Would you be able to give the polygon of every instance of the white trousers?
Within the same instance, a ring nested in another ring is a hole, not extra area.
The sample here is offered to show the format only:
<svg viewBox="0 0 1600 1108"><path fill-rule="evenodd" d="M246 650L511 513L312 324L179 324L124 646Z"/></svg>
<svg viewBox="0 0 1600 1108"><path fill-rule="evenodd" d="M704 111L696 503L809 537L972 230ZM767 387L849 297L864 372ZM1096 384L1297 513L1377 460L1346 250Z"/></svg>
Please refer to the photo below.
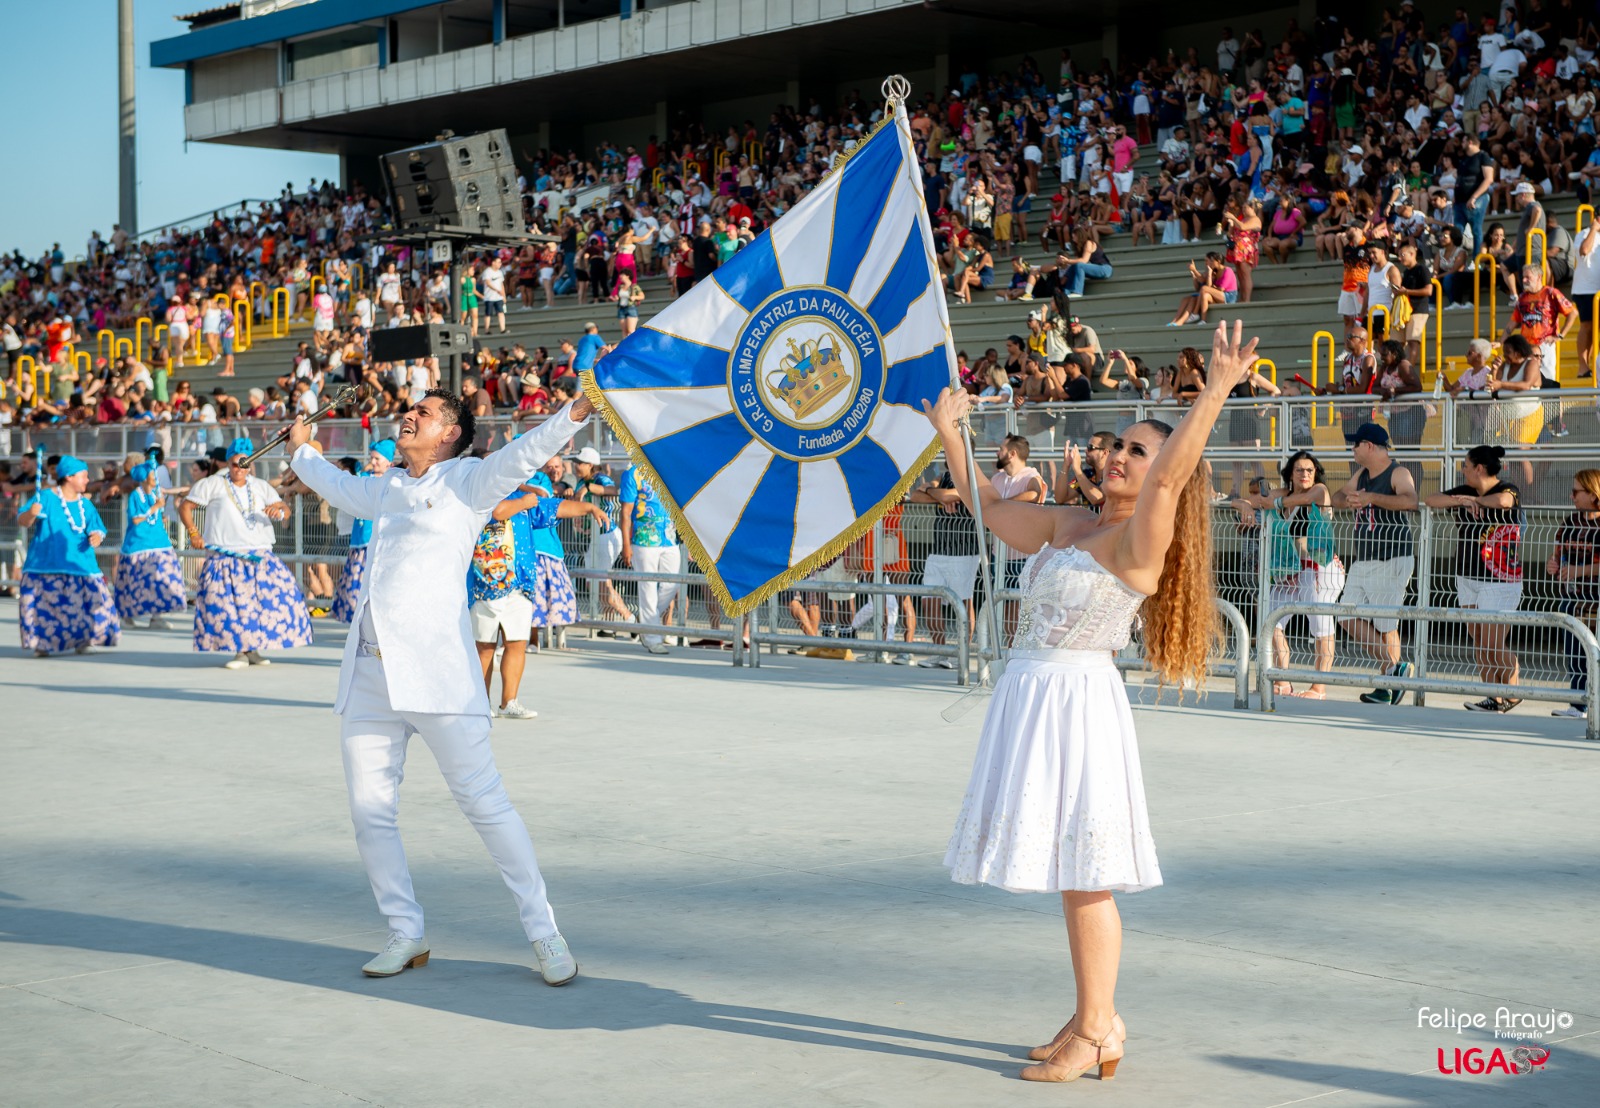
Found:
<svg viewBox="0 0 1600 1108"><path fill-rule="evenodd" d="M557 928L527 828L510 801L493 760L487 716L396 712L391 708L380 658L357 656L342 726L342 753L357 844L380 912L388 918L390 929L413 941L424 936L423 910L415 897L398 825L399 792L409 738L419 734L428 745L457 803L482 838L516 903L527 938L531 941L556 934Z"/></svg>
<svg viewBox="0 0 1600 1108"><path fill-rule="evenodd" d="M678 591L678 584L641 581L638 587L640 623L660 623ZM675 574L681 572L682 559L679 546L645 547L634 545L632 549L633 569L643 573L662 573ZM664 643L663 635L641 635L641 641L646 645Z"/></svg>

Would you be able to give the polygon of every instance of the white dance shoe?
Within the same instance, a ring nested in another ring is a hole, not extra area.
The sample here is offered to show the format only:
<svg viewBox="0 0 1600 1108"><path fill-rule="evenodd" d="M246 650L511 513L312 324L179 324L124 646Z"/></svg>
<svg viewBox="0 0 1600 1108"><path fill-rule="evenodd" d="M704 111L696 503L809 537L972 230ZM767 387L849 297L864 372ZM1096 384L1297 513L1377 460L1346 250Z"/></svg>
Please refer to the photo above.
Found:
<svg viewBox="0 0 1600 1108"><path fill-rule="evenodd" d="M411 940L393 931L384 950L362 967L362 972L369 977L385 977L394 976L409 968L419 968L427 964L431 952L425 939Z"/></svg>
<svg viewBox="0 0 1600 1108"><path fill-rule="evenodd" d="M270 659L266 658L256 651L246 651L245 656L250 666L266 666L271 664Z"/></svg>
<svg viewBox="0 0 1600 1108"><path fill-rule="evenodd" d="M239 653L222 664L222 668L230 670L239 670L247 668L249 663L244 653Z"/></svg>
<svg viewBox="0 0 1600 1108"><path fill-rule="evenodd" d="M538 961L541 975L546 984L553 986L565 985L577 976L578 966L565 940L559 932L548 937L533 941L532 945Z"/></svg>

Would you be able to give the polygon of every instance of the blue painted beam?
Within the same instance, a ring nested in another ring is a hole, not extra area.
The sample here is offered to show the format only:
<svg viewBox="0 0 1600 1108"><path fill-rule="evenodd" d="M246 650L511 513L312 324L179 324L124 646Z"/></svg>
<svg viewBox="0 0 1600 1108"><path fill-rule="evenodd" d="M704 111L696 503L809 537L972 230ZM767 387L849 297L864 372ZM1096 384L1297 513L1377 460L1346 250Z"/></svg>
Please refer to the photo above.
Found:
<svg viewBox="0 0 1600 1108"><path fill-rule="evenodd" d="M254 18L234 21L203 28L172 38L151 42L150 63L152 67L177 67L193 61L278 42L287 39L385 18L405 12L439 6L439 0L321 0L312 3Z"/></svg>
<svg viewBox="0 0 1600 1108"><path fill-rule="evenodd" d="M503 42L506 36L506 0L492 0L492 9L493 43L498 45Z"/></svg>

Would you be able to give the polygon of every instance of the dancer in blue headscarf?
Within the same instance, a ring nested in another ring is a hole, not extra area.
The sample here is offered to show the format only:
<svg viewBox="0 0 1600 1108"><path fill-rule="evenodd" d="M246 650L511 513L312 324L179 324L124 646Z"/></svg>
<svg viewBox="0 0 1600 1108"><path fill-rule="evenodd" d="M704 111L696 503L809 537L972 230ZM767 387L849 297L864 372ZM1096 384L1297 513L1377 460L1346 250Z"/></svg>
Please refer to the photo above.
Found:
<svg viewBox="0 0 1600 1108"><path fill-rule="evenodd" d="M71 650L84 655L95 646L117 646L120 634L113 595L98 564L95 551L106 536L106 525L86 494L88 475L86 464L74 456L63 456L56 465L57 487L41 488L25 501L18 516L19 527L32 528L21 580L20 628L22 646L40 657Z"/></svg>
<svg viewBox="0 0 1600 1108"><path fill-rule="evenodd" d="M274 537L272 522L287 517L287 508L272 485L252 475L249 460L254 444L242 436L228 446L228 470L197 481L179 507L179 515L193 545L205 547L208 555L198 577L193 643L197 651L233 652L224 668L235 669L268 664L260 650L311 645L312 631L304 597L288 567L272 553ZM194 508L205 507L204 536L194 522Z"/></svg>
<svg viewBox="0 0 1600 1108"><path fill-rule="evenodd" d="M132 626L135 620L148 618L151 629L172 629L165 616L170 613L182 614L186 607L186 595L181 566L164 523L164 495L159 486L158 467L146 461L133 467L130 475L135 484L126 501L127 520L114 575L116 605L120 618Z"/></svg>
<svg viewBox="0 0 1600 1108"><path fill-rule="evenodd" d="M356 604L364 580L367 548L372 532L371 520L355 519L351 526L348 552L336 591L330 615L337 621L351 623L357 608ZM388 471L395 459L396 443L391 438L372 443L364 472L366 476L381 476Z"/></svg>

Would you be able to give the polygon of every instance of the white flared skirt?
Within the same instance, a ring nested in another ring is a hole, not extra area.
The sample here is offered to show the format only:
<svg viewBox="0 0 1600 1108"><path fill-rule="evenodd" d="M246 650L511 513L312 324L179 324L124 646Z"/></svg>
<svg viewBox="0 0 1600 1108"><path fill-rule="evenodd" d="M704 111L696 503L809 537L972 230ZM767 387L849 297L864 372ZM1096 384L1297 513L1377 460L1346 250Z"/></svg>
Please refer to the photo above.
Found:
<svg viewBox="0 0 1600 1108"><path fill-rule="evenodd" d="M1161 885L1162 880L1150 831L1134 726L1122 677L1108 652L1099 651L1013 652L986 715L971 777L945 860L955 882L992 885L1014 892L1107 891L1134 892Z"/></svg>

